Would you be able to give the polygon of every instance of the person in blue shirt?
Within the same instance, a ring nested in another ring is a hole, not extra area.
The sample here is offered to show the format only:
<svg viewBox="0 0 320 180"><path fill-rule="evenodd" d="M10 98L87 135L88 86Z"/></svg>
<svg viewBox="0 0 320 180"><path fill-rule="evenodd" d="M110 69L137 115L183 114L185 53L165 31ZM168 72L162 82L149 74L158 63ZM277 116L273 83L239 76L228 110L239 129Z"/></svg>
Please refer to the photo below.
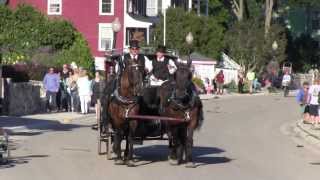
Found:
<svg viewBox="0 0 320 180"><path fill-rule="evenodd" d="M55 74L54 68L50 67L48 72L45 76L43 80L43 82L44 88L46 92L47 104L47 109L50 111L55 111L57 107L56 100L56 96L59 89L60 83L60 78L58 74L56 72Z"/></svg>
<svg viewBox="0 0 320 180"><path fill-rule="evenodd" d="M303 85L304 86L300 89L299 90L296 97L296 100L299 104L301 108L301 112L303 113L303 122L308 124L312 124L311 123L309 112L308 98L309 96L308 92L309 90L309 84L308 82L304 82Z"/></svg>

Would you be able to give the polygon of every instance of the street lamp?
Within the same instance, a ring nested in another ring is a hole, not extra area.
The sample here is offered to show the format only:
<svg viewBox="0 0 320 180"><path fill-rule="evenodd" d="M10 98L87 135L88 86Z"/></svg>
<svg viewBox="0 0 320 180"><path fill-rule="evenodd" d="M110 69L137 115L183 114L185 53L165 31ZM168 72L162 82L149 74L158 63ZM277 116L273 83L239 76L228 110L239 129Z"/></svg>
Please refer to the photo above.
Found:
<svg viewBox="0 0 320 180"><path fill-rule="evenodd" d="M116 47L116 43L117 33L120 32L121 28L121 24L118 17L116 17L112 23L113 36L113 40L112 47L109 49L106 48L108 47L106 44L105 61L105 66L106 74L106 78L108 78L108 75L112 75L113 73L113 66L114 64L112 56L115 54L113 53Z"/></svg>
<svg viewBox="0 0 320 180"><path fill-rule="evenodd" d="M194 38L191 32L189 32L186 37L186 41L188 45L188 63L187 61L188 65L191 65L191 56L190 58L191 54L191 46Z"/></svg>
<svg viewBox="0 0 320 180"><path fill-rule="evenodd" d="M121 29L121 24L118 17L116 17L114 21L112 23L112 29L114 33L112 34L114 35L113 38L113 49L117 48L116 47L116 38L117 34Z"/></svg>

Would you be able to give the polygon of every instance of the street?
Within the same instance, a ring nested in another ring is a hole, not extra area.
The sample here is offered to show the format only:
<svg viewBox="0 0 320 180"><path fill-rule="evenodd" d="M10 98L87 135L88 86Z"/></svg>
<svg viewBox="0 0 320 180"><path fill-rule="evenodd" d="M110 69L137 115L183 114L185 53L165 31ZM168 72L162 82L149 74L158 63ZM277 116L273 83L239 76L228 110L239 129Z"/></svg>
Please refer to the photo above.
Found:
<svg viewBox="0 0 320 180"><path fill-rule="evenodd" d="M223 97L216 99L204 100L205 121L200 131L195 133L193 156L197 167L193 169L185 168L184 165L170 166L167 160L167 142L155 141L144 142L143 146L135 145L135 156L139 159L136 163L137 167L115 166L112 160L107 160L105 156L97 156L97 131L91 130L91 125L95 122L93 118L89 119L80 119L76 121L62 123L57 122L39 126L31 131L12 136L14 148L12 152L13 159L9 165L0 167L0 180L19 180L23 179L42 180L58 180L117 179L121 180L125 179L140 180L146 179L159 180L181 179L190 180L198 179L205 180L229 180L233 179L254 180L300 180L305 179L312 180L319 179L320 155L316 148L308 144L291 132L292 126L299 118L299 109L293 97L284 98L280 95L243 95L245 96Z"/></svg>

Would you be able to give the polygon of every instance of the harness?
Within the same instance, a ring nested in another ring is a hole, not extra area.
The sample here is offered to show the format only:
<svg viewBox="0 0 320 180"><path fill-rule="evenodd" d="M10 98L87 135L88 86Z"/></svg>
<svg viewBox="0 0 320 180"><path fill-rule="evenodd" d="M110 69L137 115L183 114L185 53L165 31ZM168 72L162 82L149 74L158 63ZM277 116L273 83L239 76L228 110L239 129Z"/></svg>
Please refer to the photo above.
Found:
<svg viewBox="0 0 320 180"><path fill-rule="evenodd" d="M188 91L184 91L184 96L182 97L177 97L176 92L176 88L174 88L168 101L172 107L174 111L182 111L180 112L184 113L185 121L189 122L191 118L190 116L190 112L195 105L197 95L193 90L191 94L191 95L186 92ZM183 104L178 100L181 99L186 98L188 95L191 99L187 104Z"/></svg>

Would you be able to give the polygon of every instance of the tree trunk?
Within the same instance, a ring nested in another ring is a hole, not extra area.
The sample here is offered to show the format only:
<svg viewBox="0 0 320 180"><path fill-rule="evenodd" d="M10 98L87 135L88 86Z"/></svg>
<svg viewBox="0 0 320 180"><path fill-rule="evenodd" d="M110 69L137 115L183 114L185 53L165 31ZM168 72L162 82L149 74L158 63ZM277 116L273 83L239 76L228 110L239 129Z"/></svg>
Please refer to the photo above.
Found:
<svg viewBox="0 0 320 180"><path fill-rule="evenodd" d="M272 16L274 1L275 0L266 0L265 15L265 36L267 36L269 32L271 24Z"/></svg>
<svg viewBox="0 0 320 180"><path fill-rule="evenodd" d="M238 21L242 21L243 17L244 7L244 0L232 0L232 10L233 12L236 16Z"/></svg>

